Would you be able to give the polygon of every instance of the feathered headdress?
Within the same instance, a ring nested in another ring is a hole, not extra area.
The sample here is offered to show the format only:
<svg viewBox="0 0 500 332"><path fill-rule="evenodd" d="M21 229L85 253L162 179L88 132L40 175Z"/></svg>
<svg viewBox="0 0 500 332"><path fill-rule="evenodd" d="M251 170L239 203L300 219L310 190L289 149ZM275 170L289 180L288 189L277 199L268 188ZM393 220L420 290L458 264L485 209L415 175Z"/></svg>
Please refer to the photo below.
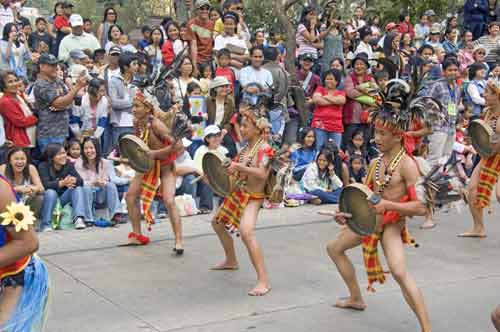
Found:
<svg viewBox="0 0 500 332"><path fill-rule="evenodd" d="M154 111L160 110L160 105L156 97L148 92L146 89L142 89L144 90L137 90L134 99L149 107Z"/></svg>
<svg viewBox="0 0 500 332"><path fill-rule="evenodd" d="M255 124L259 130L263 131L270 128L270 124L268 114L267 107L258 107L250 105L246 105L240 109L240 113Z"/></svg>

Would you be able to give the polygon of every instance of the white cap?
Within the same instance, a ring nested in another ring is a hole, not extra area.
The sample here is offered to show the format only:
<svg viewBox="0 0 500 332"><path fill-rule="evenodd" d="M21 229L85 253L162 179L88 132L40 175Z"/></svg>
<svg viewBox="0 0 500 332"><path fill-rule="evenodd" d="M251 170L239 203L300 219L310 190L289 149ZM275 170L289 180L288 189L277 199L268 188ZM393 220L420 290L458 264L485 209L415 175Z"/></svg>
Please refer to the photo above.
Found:
<svg viewBox="0 0 500 332"><path fill-rule="evenodd" d="M203 139L210 135L216 135L220 133L222 133L221 132L220 128L216 125L208 125L204 130L203 135Z"/></svg>
<svg viewBox="0 0 500 332"><path fill-rule="evenodd" d="M72 14L69 19L71 27L83 26L83 19L81 15L77 14Z"/></svg>

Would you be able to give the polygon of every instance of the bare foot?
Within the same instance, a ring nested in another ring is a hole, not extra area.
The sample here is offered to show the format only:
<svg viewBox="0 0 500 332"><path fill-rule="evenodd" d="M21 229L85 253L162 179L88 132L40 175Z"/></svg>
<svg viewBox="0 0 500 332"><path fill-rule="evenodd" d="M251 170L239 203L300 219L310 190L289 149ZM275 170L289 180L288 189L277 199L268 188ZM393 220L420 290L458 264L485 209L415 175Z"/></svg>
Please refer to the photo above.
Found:
<svg viewBox="0 0 500 332"><path fill-rule="evenodd" d="M345 298L339 298L335 304L334 306L338 308L347 309L351 309L360 311L364 311L366 309L366 305L362 300L358 301L353 301L351 298L347 297Z"/></svg>
<svg viewBox="0 0 500 332"><path fill-rule="evenodd" d="M212 267L211 270L219 271L224 270L238 270L239 268L238 264L237 262L233 262L223 261L223 262Z"/></svg>
<svg viewBox="0 0 500 332"><path fill-rule="evenodd" d="M457 237L472 238L486 238L487 236L484 230L483 231L479 230L480 231L473 230L471 231L462 233L456 236L459 236Z"/></svg>
<svg viewBox="0 0 500 332"><path fill-rule="evenodd" d="M251 296L264 296L270 292L271 291L271 287L268 285L264 283L258 283L253 289L248 292L248 295Z"/></svg>

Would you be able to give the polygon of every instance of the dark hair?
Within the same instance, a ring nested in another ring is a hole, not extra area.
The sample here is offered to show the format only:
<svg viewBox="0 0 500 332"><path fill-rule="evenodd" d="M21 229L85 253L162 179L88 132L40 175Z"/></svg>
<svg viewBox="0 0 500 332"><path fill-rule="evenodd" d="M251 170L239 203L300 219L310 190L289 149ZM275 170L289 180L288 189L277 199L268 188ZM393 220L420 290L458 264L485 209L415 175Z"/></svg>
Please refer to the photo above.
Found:
<svg viewBox="0 0 500 332"><path fill-rule="evenodd" d="M397 35L396 33L390 32L391 33L387 33L384 39L383 52L387 58L393 55L394 48L393 47L393 42Z"/></svg>
<svg viewBox="0 0 500 332"><path fill-rule="evenodd" d="M195 69L194 64L191 58L187 56L183 58L181 62L178 70L177 75L180 76L181 74L181 68L184 63L184 62L186 59L190 61L192 68L191 74L190 75L192 76Z"/></svg>
<svg viewBox="0 0 500 332"><path fill-rule="evenodd" d="M12 27L15 27L18 32L18 30L17 25L14 23L7 23L4 27L2 36L2 40L7 41L9 40L9 35L12 29ZM18 46L18 41L17 44L16 46Z"/></svg>
<svg viewBox="0 0 500 332"><path fill-rule="evenodd" d="M200 74L200 78L203 78L203 76L202 76L205 70L208 68L212 69L211 64L207 62L203 62L198 65L198 69ZM214 77L208 77L211 79ZM213 76L213 73L210 75Z"/></svg>
<svg viewBox="0 0 500 332"><path fill-rule="evenodd" d="M130 65L132 62L137 60L137 56L133 54L127 52L122 54L119 57L118 63L120 70L121 74L125 73L127 67L130 67Z"/></svg>
<svg viewBox="0 0 500 332"><path fill-rule="evenodd" d="M405 10L401 10L399 16L399 22L403 22L404 21L406 16L409 16L409 13Z"/></svg>
<svg viewBox="0 0 500 332"><path fill-rule="evenodd" d="M23 180L29 179L30 177L30 160L29 155L26 150L20 147L12 147L8 152L6 158L6 163L5 174L6 178L12 182L13 183L15 179L14 171L10 161L12 155L18 152L22 152L25 154L27 161L25 168L22 171Z"/></svg>
<svg viewBox="0 0 500 332"><path fill-rule="evenodd" d="M446 36L450 34L450 33L454 31L454 28L452 28L448 26L447 28L446 26L445 35Z"/></svg>
<svg viewBox="0 0 500 332"><path fill-rule="evenodd" d="M332 64L336 61L337 61L341 64L343 68L345 68L345 64L342 58L338 57L336 57L332 59L330 63L330 68Z"/></svg>
<svg viewBox="0 0 500 332"><path fill-rule="evenodd" d="M264 55L264 60L268 62L273 62L277 60L279 53L278 48L276 47L268 47L263 50Z"/></svg>
<svg viewBox="0 0 500 332"><path fill-rule="evenodd" d="M118 25L116 24L114 24L109 27L107 35L107 39L110 41L112 41L112 37L110 36L112 36L111 32L114 27L118 28L122 35L124 34L124 30Z"/></svg>
<svg viewBox="0 0 500 332"><path fill-rule="evenodd" d="M186 95L191 94L194 90L199 89L201 90L201 88L199 84L195 82L191 82L187 85L186 90Z"/></svg>
<svg viewBox="0 0 500 332"><path fill-rule="evenodd" d="M379 80L384 78L387 79L389 78L389 73L385 70L380 70L382 71L375 72L374 77L375 81L379 81Z"/></svg>
<svg viewBox="0 0 500 332"><path fill-rule="evenodd" d="M331 164L335 165L334 157L334 153L333 152L330 148L325 147L320 150L316 157L316 164L318 161L320 156L323 155L327 161L328 165ZM329 175L328 177L328 168L327 166L324 170L320 170L318 166L318 176L320 180L324 180L328 181L329 185L331 182Z"/></svg>
<svg viewBox="0 0 500 332"><path fill-rule="evenodd" d="M305 6L302 11L301 14L299 22L299 24L302 24L309 28L309 23L306 17L310 12L317 12L316 8L312 6Z"/></svg>
<svg viewBox="0 0 500 332"><path fill-rule="evenodd" d="M469 80L471 80L472 81L475 77L478 71L479 71L486 68L483 63L475 62L469 66L468 73Z"/></svg>
<svg viewBox="0 0 500 332"><path fill-rule="evenodd" d="M169 22L173 21L172 17L168 16L164 17L160 23L160 26L164 26L168 24Z"/></svg>
<svg viewBox="0 0 500 332"><path fill-rule="evenodd" d="M84 18L83 21L84 24L88 22L92 23L92 20L89 18Z"/></svg>
<svg viewBox="0 0 500 332"><path fill-rule="evenodd" d="M231 57L231 53L230 50L226 48L223 48L218 51L217 52L216 57L219 58L223 56L226 56Z"/></svg>
<svg viewBox="0 0 500 332"><path fill-rule="evenodd" d="M66 141L65 146L65 150L67 150L68 155L69 153L69 151L72 146L76 144L77 145L81 148L81 144L79 140L75 138L69 139L71 140Z"/></svg>
<svg viewBox="0 0 500 332"><path fill-rule="evenodd" d="M453 65L456 65L454 66L459 67L459 64L456 58L457 57L450 57L446 58L445 56L445 58L442 65L443 70L445 70L449 67Z"/></svg>
<svg viewBox="0 0 500 332"><path fill-rule="evenodd" d="M91 142L94 146L96 153L96 167L95 171L98 172L100 167L102 157L101 154L99 142L96 138L92 137L86 137L83 141L81 145L82 149L82 156L81 154L83 168L87 169L91 169L89 167L89 162L90 162L84 152L84 145L89 142Z"/></svg>
<svg viewBox="0 0 500 332"><path fill-rule="evenodd" d="M250 56L253 56L254 52L258 50L260 50L263 54L264 50L262 46L253 46L250 50L249 52Z"/></svg>
<svg viewBox="0 0 500 332"><path fill-rule="evenodd" d="M3 92L5 91L6 87L5 79L10 75L17 77L17 76L14 72L10 70L5 70L7 71L0 71L0 91Z"/></svg>
<svg viewBox="0 0 500 332"><path fill-rule="evenodd" d="M43 17L37 17L35 21L35 25L38 25L38 23L43 22L47 24L47 20Z"/></svg>
<svg viewBox="0 0 500 332"><path fill-rule="evenodd" d="M172 25L176 27L179 32L180 32L180 28L178 23L174 21L170 21L170 23L169 21L165 27L165 32L167 40L168 39L170 39L168 35L168 31L170 27L171 25L172 27ZM180 36L179 37L180 39Z"/></svg>
<svg viewBox="0 0 500 332"><path fill-rule="evenodd" d="M325 86L325 83L327 76L333 76L335 79L337 83L337 87L340 82L342 78L342 73L340 70L334 69L330 69L326 71L325 71L322 76L321 78L322 82L322 85Z"/></svg>
<svg viewBox="0 0 500 332"><path fill-rule="evenodd" d="M113 23L116 24L118 18L118 14L116 10L112 7L107 7L104 11L103 23L104 22L106 22L106 18L108 14L109 11L112 10L114 11L115 15L115 19Z"/></svg>
<svg viewBox="0 0 500 332"><path fill-rule="evenodd" d="M222 22L225 23L226 19L230 19L234 20L236 25L239 23L239 15L237 13L230 11L228 11L224 13L222 17Z"/></svg>
<svg viewBox="0 0 500 332"><path fill-rule="evenodd" d="M219 15L220 17L224 16L221 14L223 14L222 12L219 8L213 7L210 10L209 15L214 11L216 11Z"/></svg>
<svg viewBox="0 0 500 332"><path fill-rule="evenodd" d="M88 87L88 91L89 95L96 96L100 87L104 85L105 85L105 81L101 79L97 78L92 78L94 79L90 80Z"/></svg>
<svg viewBox="0 0 500 332"><path fill-rule="evenodd" d="M419 48L417 52L420 56L422 54L425 49L430 49L434 55L435 51L434 49L431 45L427 44L425 44Z"/></svg>
<svg viewBox="0 0 500 332"><path fill-rule="evenodd" d="M160 27L153 27L151 31L149 43L152 45L153 43L152 36L154 31L159 31L161 36L159 45L161 48L164 42L163 32Z"/></svg>
<svg viewBox="0 0 500 332"><path fill-rule="evenodd" d="M47 162L49 166L49 171L51 176L55 176L54 164L53 166L54 161L54 157L65 147L62 144L58 143L49 143L45 148L43 152L44 158Z"/></svg>
<svg viewBox="0 0 500 332"><path fill-rule="evenodd" d="M57 7L65 5L64 4L64 2L56 2L54 5L53 9L54 13L54 16L58 15L57 14L57 10L56 12Z"/></svg>
<svg viewBox="0 0 500 332"><path fill-rule="evenodd" d="M147 25L144 25L143 27L142 25L141 32L143 34L148 31L151 32L151 27Z"/></svg>
<svg viewBox="0 0 500 332"><path fill-rule="evenodd" d="M306 128L302 128L299 133L299 143L300 143L302 147L300 148L305 148L304 146L304 142L307 135L311 132L313 132L315 136L315 140L316 142L316 137L314 129L313 129L309 127L304 127ZM310 147L313 149L315 148L315 141L312 146Z"/></svg>
<svg viewBox="0 0 500 332"><path fill-rule="evenodd" d="M238 4L242 3L242 0L226 0L223 4L223 9L226 10L232 5Z"/></svg>

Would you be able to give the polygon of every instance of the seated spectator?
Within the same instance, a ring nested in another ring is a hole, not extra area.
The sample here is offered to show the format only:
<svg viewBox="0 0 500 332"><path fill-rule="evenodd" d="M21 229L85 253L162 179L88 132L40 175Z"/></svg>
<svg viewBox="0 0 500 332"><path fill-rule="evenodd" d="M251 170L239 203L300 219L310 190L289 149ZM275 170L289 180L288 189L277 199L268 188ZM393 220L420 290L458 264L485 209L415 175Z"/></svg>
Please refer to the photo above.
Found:
<svg viewBox="0 0 500 332"><path fill-rule="evenodd" d="M70 21L72 33L63 38L61 42L59 48L59 52L58 57L60 61L66 62L70 60L69 54L72 50L77 49L90 49L92 52L101 47L96 37L83 31L83 19L79 14L74 14L70 16Z"/></svg>
<svg viewBox="0 0 500 332"><path fill-rule="evenodd" d="M365 166L364 159L362 156L355 154L354 155L350 157L349 174L351 184L352 183L365 183L366 177L366 170Z"/></svg>
<svg viewBox="0 0 500 332"><path fill-rule="evenodd" d="M33 115L31 111L25 102L21 103L21 97L18 97L19 87L20 83L19 79L13 71L5 71L0 73L0 91L4 93L0 100L0 114L4 117L6 139L10 140L15 146L25 148L30 147L34 147L36 143L34 140L35 139L34 130L37 130L35 126L38 121L37 117Z"/></svg>
<svg viewBox="0 0 500 332"><path fill-rule="evenodd" d="M181 40L180 35L180 26L174 21L170 21L166 26L166 32L167 38L163 44L162 49L163 61L166 66L170 66L174 60L177 55L180 54L187 45L186 43Z"/></svg>
<svg viewBox="0 0 500 332"><path fill-rule="evenodd" d="M42 17L38 17L35 22L36 30L29 35L28 40L28 44L31 50L34 52L39 49L40 44L43 43L48 47L52 46L53 42L53 38L51 34L47 30L47 21Z"/></svg>
<svg viewBox="0 0 500 332"><path fill-rule="evenodd" d="M5 162L4 161L6 156L6 153L7 149L12 147L13 143L9 140L6 139L5 134L4 123L3 116L0 115L0 164Z"/></svg>
<svg viewBox="0 0 500 332"><path fill-rule="evenodd" d="M205 128L204 132L203 145L196 150L194 157L194 163L198 169L199 173L203 174L202 163L203 158L207 152L216 154L222 158L226 157L228 151L225 147L221 146L222 137L220 128L215 125L210 125ZM213 209L213 190L203 181L198 181L197 193L200 199L198 206L201 214L209 214Z"/></svg>
<svg viewBox="0 0 500 332"><path fill-rule="evenodd" d="M180 69L178 74L173 81L175 89L175 100L182 106L184 102L184 99L187 94L187 87L189 83L194 82L200 85L199 81L193 76L195 68L191 59L187 57L183 59Z"/></svg>
<svg viewBox="0 0 500 332"><path fill-rule="evenodd" d="M364 133L361 131L357 131L355 132L354 132L350 140L345 144L346 148L345 150L346 154L350 157L357 155L361 156L366 162L367 160L367 154L366 145L364 137Z"/></svg>
<svg viewBox="0 0 500 332"><path fill-rule="evenodd" d="M496 82L500 85L500 62L498 62L492 67L490 72L489 79L490 79Z"/></svg>
<svg viewBox="0 0 500 332"><path fill-rule="evenodd" d="M44 188L37 170L35 166L31 164L27 152L21 148L13 148L8 152L6 164L0 166L0 173L12 183L18 200L26 203L35 214L38 220L40 217L40 211L42 204ZM35 227L39 228L40 224Z"/></svg>
<svg viewBox="0 0 500 332"><path fill-rule="evenodd" d="M51 225L52 215L58 199L63 207L70 202L73 214L72 217L76 229L86 229L85 221L92 222L92 211L87 210L91 203L88 199L88 195L85 192L82 179L72 164L68 162L66 152L62 144L55 143L51 143L46 146L45 153L46 160L39 165L39 171L45 191L42 210L41 214L42 218L41 231L48 231L52 230Z"/></svg>
<svg viewBox="0 0 500 332"><path fill-rule="evenodd" d="M146 25L141 28L142 40L141 38L138 42L138 46L139 50L144 50L149 44L152 28Z"/></svg>
<svg viewBox="0 0 500 332"><path fill-rule="evenodd" d="M105 51L109 53L112 47L116 46L120 47L120 38L124 33L123 29L118 25L116 24L112 24L114 25L111 25L107 33L108 37L107 35L108 40L106 44L104 45Z"/></svg>
<svg viewBox="0 0 500 332"><path fill-rule="evenodd" d="M319 153L315 161L308 166L301 180L301 185L307 193L318 197L311 201L311 203L316 205L325 204L337 204L339 199L343 184L341 179L337 176L335 172L334 157L332 152L328 149L322 149Z"/></svg>
<svg viewBox="0 0 500 332"><path fill-rule="evenodd" d="M177 157L175 161L176 183L176 196L187 194L192 196L193 198L196 197L196 188L193 182L197 177L202 175L199 171L189 153L186 149L191 145L191 141L187 139L183 139L183 148L178 152Z"/></svg>
<svg viewBox="0 0 500 332"><path fill-rule="evenodd" d="M273 80L272 75L268 70L262 67L264 59L263 48L255 47L250 50L251 64L252 65L244 67L240 72L239 80L241 84L243 91L248 94L253 95L257 94L259 91L259 86L261 90L268 91L272 88L273 84Z"/></svg>
<svg viewBox="0 0 500 332"><path fill-rule="evenodd" d="M117 187L113 180L116 175L114 169L112 162L102 158L98 141L94 138L88 137L83 140L83 152L81 158L76 161L75 168L82 179L84 188L86 193L91 194L87 201L89 204L87 211L94 211L97 206L106 207L108 211L108 216L111 221L114 221L115 216L119 207L120 203ZM91 219L95 221L95 213Z"/></svg>
<svg viewBox="0 0 500 332"><path fill-rule="evenodd" d="M26 61L30 59L31 54L27 45L25 45L25 41L19 38L20 34L17 27L14 23L7 23L3 30L2 40L0 40L0 69L5 70L11 70L18 76L23 77L27 77Z"/></svg>
<svg viewBox="0 0 500 332"><path fill-rule="evenodd" d="M316 139L316 150L320 150L329 140L333 140L338 147L341 148L342 138L342 134L344 131L342 120L342 107L346 102L346 95L344 91L337 90L337 86L340 81L342 76L340 71L334 69L326 71L323 75L322 82L323 86L319 86L316 90L313 96L313 101L316 105L311 124L311 127L314 128Z"/></svg>
<svg viewBox="0 0 500 332"><path fill-rule="evenodd" d="M316 139L314 130L311 128L303 128L300 134L300 138L299 142L301 145L298 149L292 152L290 158L293 163L293 176L294 180L299 181L301 180L304 173L309 164L315 160L317 152L315 148L315 143Z"/></svg>
<svg viewBox="0 0 500 332"><path fill-rule="evenodd" d="M102 23L100 23L97 29L97 33L96 36L98 39L101 45L101 47L105 47L107 43L109 40L108 34L110 27L116 23L118 19L118 15L116 10L112 7L109 7L104 10L104 17Z"/></svg>
<svg viewBox="0 0 500 332"><path fill-rule="evenodd" d="M455 41L457 40L457 30L455 29L448 28L445 33L445 38L443 42L442 41L442 45L447 55L448 54L453 54L457 55L459 50L459 49Z"/></svg>
<svg viewBox="0 0 500 332"><path fill-rule="evenodd" d="M488 26L488 34L481 37L476 40L475 43L476 46L480 45L485 48L486 52L485 60L490 68L499 60L500 54L500 22L491 22Z"/></svg>
<svg viewBox="0 0 500 332"><path fill-rule="evenodd" d="M79 140L77 139L72 139L70 140L69 140L66 146L68 161L74 165L75 164L77 160L81 158L81 144Z"/></svg>
<svg viewBox="0 0 500 332"><path fill-rule="evenodd" d="M95 78L90 81L88 87L87 91L83 96L81 102L81 106L74 111L72 120L71 129L76 138L80 140L86 137L93 137L99 140L108 124L109 101L106 95L105 81Z"/></svg>
<svg viewBox="0 0 500 332"><path fill-rule="evenodd" d="M217 52L216 56L218 65L214 76L223 76L228 80L230 84L230 88L229 93L234 93L236 99L239 95L239 86L236 86L237 82L236 74L234 70L230 65L231 61L231 52L227 49L223 48Z"/></svg>
<svg viewBox="0 0 500 332"><path fill-rule="evenodd" d="M120 37L118 46L121 47L122 51L125 52L133 53L133 54L137 53L137 50L130 42L129 36L126 34L122 34Z"/></svg>

